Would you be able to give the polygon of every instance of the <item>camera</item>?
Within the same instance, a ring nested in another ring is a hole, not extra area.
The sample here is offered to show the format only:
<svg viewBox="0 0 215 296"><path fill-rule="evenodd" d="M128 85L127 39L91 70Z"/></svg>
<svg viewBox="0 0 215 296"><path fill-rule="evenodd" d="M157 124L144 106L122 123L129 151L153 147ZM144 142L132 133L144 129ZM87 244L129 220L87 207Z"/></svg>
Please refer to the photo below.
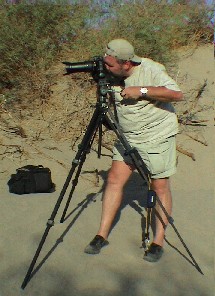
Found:
<svg viewBox="0 0 215 296"><path fill-rule="evenodd" d="M69 74L83 72L87 73L87 72L91 73L94 79L96 80L105 78L107 74L107 72L103 59L103 57L97 56L92 59L92 60L81 62L72 63L70 62L64 62L62 63L66 65L66 72L67 76Z"/></svg>
<svg viewBox="0 0 215 296"><path fill-rule="evenodd" d="M66 74L63 75L68 75L70 74L83 72L87 73L87 72L92 74L93 79L97 82L102 80L102 83L114 86L115 85L124 87L124 82L123 78L117 77L112 74L108 72L105 66L104 60L102 56L95 56L91 60L80 62L74 62L76 63L68 62L61 62L66 65Z"/></svg>

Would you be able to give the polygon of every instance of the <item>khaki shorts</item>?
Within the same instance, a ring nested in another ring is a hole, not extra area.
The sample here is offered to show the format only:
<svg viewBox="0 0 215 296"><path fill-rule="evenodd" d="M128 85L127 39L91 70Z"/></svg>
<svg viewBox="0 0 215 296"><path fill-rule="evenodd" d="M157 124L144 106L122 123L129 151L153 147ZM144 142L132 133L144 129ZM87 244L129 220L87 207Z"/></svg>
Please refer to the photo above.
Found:
<svg viewBox="0 0 215 296"><path fill-rule="evenodd" d="M169 177L176 173L176 141L175 136L172 136L159 142L153 143L146 143L139 145L135 145L135 147L139 153L141 157L151 174L151 178L156 179ZM113 160L123 161L127 163L131 164L133 163L129 155L125 155L125 150L121 143L117 141L113 149Z"/></svg>

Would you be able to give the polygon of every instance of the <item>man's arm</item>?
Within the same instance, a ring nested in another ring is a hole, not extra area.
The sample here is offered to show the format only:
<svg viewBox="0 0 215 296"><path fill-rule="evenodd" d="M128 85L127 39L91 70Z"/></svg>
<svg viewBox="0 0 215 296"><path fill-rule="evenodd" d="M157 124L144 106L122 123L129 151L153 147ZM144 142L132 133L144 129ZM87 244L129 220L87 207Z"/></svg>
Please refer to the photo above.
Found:
<svg viewBox="0 0 215 296"><path fill-rule="evenodd" d="M126 99L145 100L151 100L149 99L165 102L182 101L184 98L183 93L180 91L175 91L167 88L163 86L156 87L152 86L133 86L122 89L121 96ZM148 89L146 90L148 90L146 95L143 95L140 90L143 87Z"/></svg>

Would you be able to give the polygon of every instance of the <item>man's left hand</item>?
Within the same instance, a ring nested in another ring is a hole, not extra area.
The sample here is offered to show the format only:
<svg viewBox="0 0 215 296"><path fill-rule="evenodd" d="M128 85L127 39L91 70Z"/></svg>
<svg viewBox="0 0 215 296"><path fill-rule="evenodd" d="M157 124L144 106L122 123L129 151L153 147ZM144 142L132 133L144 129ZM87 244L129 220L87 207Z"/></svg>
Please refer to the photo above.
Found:
<svg viewBox="0 0 215 296"><path fill-rule="evenodd" d="M131 87L127 87L121 91L120 95L125 99L139 99L142 95L140 91L141 86L129 86Z"/></svg>

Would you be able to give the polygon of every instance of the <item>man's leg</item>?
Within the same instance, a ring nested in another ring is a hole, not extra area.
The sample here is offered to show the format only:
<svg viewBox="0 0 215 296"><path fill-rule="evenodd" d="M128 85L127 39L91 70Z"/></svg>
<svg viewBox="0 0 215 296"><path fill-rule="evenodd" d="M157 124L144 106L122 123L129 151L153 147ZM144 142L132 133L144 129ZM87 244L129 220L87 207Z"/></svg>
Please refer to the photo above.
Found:
<svg viewBox="0 0 215 296"><path fill-rule="evenodd" d="M172 207L172 198L170 188L170 182L169 178L165 178L161 179L152 179L151 184L151 188L155 191L161 202L164 207L169 215L171 215ZM165 233L165 229L168 223L168 220L166 216L161 208L158 203L157 203L155 208L159 217L155 216L155 230L153 242L161 246L163 246Z"/></svg>
<svg viewBox="0 0 215 296"><path fill-rule="evenodd" d="M96 236L85 249L86 253L94 254L98 254L103 246L107 245L108 243L106 240L117 212L121 204L122 199L123 195L123 188L130 176L134 169L133 165L129 165L122 161L113 161L108 176L106 187L103 195L102 210L101 220L100 227Z"/></svg>
<svg viewBox="0 0 215 296"><path fill-rule="evenodd" d="M98 233L100 235L106 239L107 238L114 219L119 208L121 204L123 192L123 188L130 176L134 168L130 165L128 165L124 162L120 161L113 161L112 166L109 172L106 186L103 197L102 212L100 227Z"/></svg>

